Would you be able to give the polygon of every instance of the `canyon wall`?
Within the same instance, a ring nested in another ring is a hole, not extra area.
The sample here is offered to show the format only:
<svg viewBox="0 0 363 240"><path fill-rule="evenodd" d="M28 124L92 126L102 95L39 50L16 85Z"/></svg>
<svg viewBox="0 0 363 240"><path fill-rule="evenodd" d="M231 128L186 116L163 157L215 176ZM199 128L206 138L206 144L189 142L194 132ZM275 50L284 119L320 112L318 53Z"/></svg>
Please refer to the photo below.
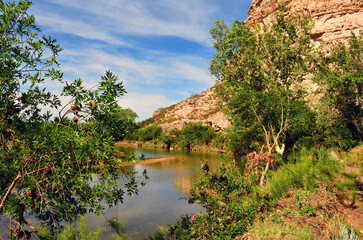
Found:
<svg viewBox="0 0 363 240"><path fill-rule="evenodd" d="M363 30L363 0L283 0L287 5L290 14L310 15L314 23L311 37L312 41L318 44L324 40L326 46L324 49L327 53L331 45L337 40L345 42L349 39L352 31L357 34ZM201 122L207 125L214 127L217 131L222 130L229 126L230 124L226 116L220 111L215 90L212 88L207 90L199 95L193 96L179 103L166 108L159 109L154 112L152 123L160 125L165 130L173 128L181 128L190 122L194 123ZM249 12L249 16L245 23L250 24L258 23L267 24L272 18L278 6L278 0L253 0ZM316 88L309 80L305 84L309 92L313 92Z"/></svg>
<svg viewBox="0 0 363 240"><path fill-rule="evenodd" d="M315 42L324 41L328 46L338 40L345 42L351 35L352 30L357 35L363 28L363 0L282 0L288 7L290 14L306 15L310 15L314 23L311 39ZM254 0L248 12L249 16L245 23L247 24L260 23L267 24L273 16L277 8L280 1L274 0Z"/></svg>

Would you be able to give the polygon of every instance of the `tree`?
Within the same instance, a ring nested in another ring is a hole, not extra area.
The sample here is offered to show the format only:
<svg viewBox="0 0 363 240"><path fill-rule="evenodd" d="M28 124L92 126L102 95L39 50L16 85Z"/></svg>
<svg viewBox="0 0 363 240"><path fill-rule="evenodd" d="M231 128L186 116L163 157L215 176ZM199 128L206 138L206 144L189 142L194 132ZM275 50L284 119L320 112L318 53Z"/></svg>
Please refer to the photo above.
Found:
<svg viewBox="0 0 363 240"><path fill-rule="evenodd" d="M212 127L203 125L199 122L200 123L189 123L182 128L177 138L178 142L180 142L181 147L186 148L189 150L196 144L198 143L200 144L204 144L208 145L211 141L216 136L215 131Z"/></svg>
<svg viewBox="0 0 363 240"><path fill-rule="evenodd" d="M143 129L139 129L138 134L138 140L145 142L146 141L156 140L161 134L162 132L162 128L159 126L155 125L151 125Z"/></svg>
<svg viewBox="0 0 363 240"><path fill-rule="evenodd" d="M290 136L296 131L300 136L313 116L304 98L306 94L302 86L306 74L309 70L309 63L311 49L310 36L311 27L309 18L295 18L287 16L287 10L285 6L279 4L279 10L271 24L263 26L259 25L247 26L241 21L235 21L229 29L223 21L216 21L215 26L211 30L211 35L215 41L214 46L218 50L210 64L211 73L217 78L219 91L223 93L222 97L226 103L227 111L238 133L250 132L254 128L257 141L260 135L264 136L260 153L266 152L267 159L271 159L271 155L275 152L283 154L286 146L292 147L291 141L297 141ZM261 184L270 165L269 160L261 177Z"/></svg>
<svg viewBox="0 0 363 240"><path fill-rule="evenodd" d="M363 65L363 31L357 36L353 33L347 45L341 42L336 43L330 51L330 56L321 55L317 70L315 79L321 86L324 93L324 103L329 106L328 111L333 113L333 119L336 128L344 128L344 124L351 132L354 138L363 139Z"/></svg>
<svg viewBox="0 0 363 240"><path fill-rule="evenodd" d="M109 132L104 128L104 124L112 112L119 107L115 100L126 92L118 77L109 71L102 77L97 87L86 91L80 78L70 83L62 79L62 73L51 66L58 65L56 58L61 49L55 40L49 37L40 36L34 17L27 12L32 3L26 0L22 0L14 3L0 0L0 136L0 216L2 225L10 221L10 233L14 238L28 237L33 233L37 234L37 230L25 217L25 213L35 216L38 220L47 225L53 230L58 230L60 221L72 221L77 215L89 212L101 213L103 208L101 203L104 199L109 206L122 202L124 193L132 194L137 192L137 183L132 173L123 171L128 180L123 189L118 186L119 170L116 166L117 161L113 156L113 142ZM44 106L55 109L60 107L60 102L57 96L39 86L49 80L59 81L64 84L63 95L71 98L70 102L59 110L59 117L54 121L50 121L51 113L41 113ZM72 120L67 116L73 116Z"/></svg>
<svg viewBox="0 0 363 240"><path fill-rule="evenodd" d="M135 122L135 120L138 116L134 111L129 108L124 109L119 106L117 106L113 111L108 114L108 115L104 120L103 124L104 126L110 133L116 141L122 140L127 137L130 138L132 134L138 127Z"/></svg>

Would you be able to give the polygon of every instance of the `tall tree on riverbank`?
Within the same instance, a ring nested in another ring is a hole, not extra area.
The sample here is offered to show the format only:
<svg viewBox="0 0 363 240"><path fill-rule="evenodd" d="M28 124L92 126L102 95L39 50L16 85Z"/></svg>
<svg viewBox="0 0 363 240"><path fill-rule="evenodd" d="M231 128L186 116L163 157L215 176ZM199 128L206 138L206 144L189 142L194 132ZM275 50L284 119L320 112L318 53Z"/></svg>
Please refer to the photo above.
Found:
<svg viewBox="0 0 363 240"><path fill-rule="evenodd" d="M282 154L286 151L285 147L292 147L297 138L306 131L310 122L314 117L314 113L310 110L305 100L306 93L302 86L306 74L309 70L309 62L311 49L310 36L311 24L309 18L297 18L288 17L285 5L280 5L274 20L268 25L263 26L259 25L247 26L241 21L237 21L228 28L224 22L216 21L215 26L211 31L217 53L215 54L210 66L211 72L217 79L222 97L227 104L227 110L238 133L255 135L254 140L263 143L259 151L268 155L260 159L268 159L261 180L261 185L264 181L264 176L270 165L273 152Z"/></svg>
<svg viewBox="0 0 363 240"><path fill-rule="evenodd" d="M123 172L127 179L125 189L118 187L119 171L116 167L117 163L113 155L113 141L110 133L104 126L108 118L118 107L116 99L125 93L124 87L115 75L108 71L100 80L99 85L91 90L85 90L82 80L78 79L71 83L64 81L61 72L52 66L59 64L56 59L61 49L55 40L49 37L40 36L33 16L28 14L28 10L32 3L26 0L22 0L14 3L0 0L0 7L0 177L0 222L4 224L9 223L10 233L15 238L28 237L37 231L25 217L25 214L31 214L54 230L58 228L60 222L73 220L77 215L89 212L101 213L103 208L100 201L105 200L110 206L122 201L125 190L129 194L137 193L137 185L133 173ZM50 80L64 83L63 95L72 99L59 112L59 116L55 122L50 120L51 114L41 112L45 106L55 109L61 106L58 97L40 86Z"/></svg>

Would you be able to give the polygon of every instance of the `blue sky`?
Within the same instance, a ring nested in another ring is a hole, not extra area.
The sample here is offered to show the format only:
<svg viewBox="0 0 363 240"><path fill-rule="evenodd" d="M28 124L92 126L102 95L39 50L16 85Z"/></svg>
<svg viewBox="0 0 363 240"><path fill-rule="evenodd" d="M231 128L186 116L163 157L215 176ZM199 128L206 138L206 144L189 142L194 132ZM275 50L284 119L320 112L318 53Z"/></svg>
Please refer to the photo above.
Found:
<svg viewBox="0 0 363 240"><path fill-rule="evenodd" d="M106 0L35 0L30 12L34 14L38 25L44 35L49 35L57 39L63 49L60 55L59 60L66 79L82 78L88 87L94 86L107 69L119 76L128 92L119 102L122 107L131 107L139 116L138 121L151 117L153 112L160 107L166 107L185 99L194 94L198 94L212 86L214 82L209 73L208 63L212 58L214 51L209 32L216 19L221 19L230 24L236 19L243 20L247 19L247 11L253 0ZM55 92L61 92L60 86L52 84L46 87Z"/></svg>

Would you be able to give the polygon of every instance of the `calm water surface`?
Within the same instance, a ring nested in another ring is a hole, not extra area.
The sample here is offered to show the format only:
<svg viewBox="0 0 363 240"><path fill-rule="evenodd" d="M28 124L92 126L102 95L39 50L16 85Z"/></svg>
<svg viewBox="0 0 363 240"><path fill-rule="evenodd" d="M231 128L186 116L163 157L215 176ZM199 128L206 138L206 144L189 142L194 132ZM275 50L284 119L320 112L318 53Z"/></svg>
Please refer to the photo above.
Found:
<svg viewBox="0 0 363 240"><path fill-rule="evenodd" d="M105 216L98 216L91 214L86 216L88 224L94 229L100 224L103 229L103 235L102 239L112 239L112 230L105 229L105 218L111 218L116 217L120 220L127 222L127 235L133 239L142 239L156 233L158 226L166 227L170 223L175 223L181 216L186 214L191 215L203 209L201 206L196 204L189 204L185 198L189 196L192 183L199 176L201 163L201 158L207 161L211 169L215 169L219 164L221 155L209 153L188 153L184 152L128 148L121 148L126 152L136 151L136 157L144 155L148 158L173 157L173 160L143 165L138 165L130 167L139 172L140 182L142 179L141 174L145 168L150 179L146 181L146 185L140 189L139 194L132 197L125 196L124 203L111 208L106 208Z"/></svg>

